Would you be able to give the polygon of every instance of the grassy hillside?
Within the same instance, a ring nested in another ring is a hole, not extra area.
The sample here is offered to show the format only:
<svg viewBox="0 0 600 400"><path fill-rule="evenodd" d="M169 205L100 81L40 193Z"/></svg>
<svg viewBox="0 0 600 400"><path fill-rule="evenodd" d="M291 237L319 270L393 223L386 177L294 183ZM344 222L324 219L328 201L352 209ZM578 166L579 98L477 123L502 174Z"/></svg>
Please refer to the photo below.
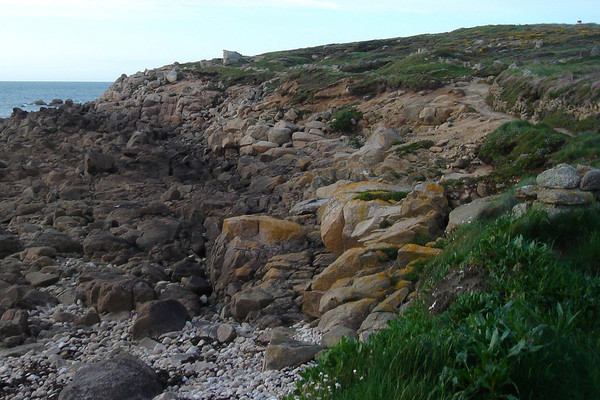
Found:
<svg viewBox="0 0 600 400"><path fill-rule="evenodd" d="M490 94L489 102L497 109L513 113L539 117L554 126L566 127L575 131L597 129L597 115L575 127L576 122L591 117L567 111L569 107L597 108L600 97L600 57L591 51L600 44L600 26L593 24L576 25L516 25L488 26L457 30L448 33L323 46L282 52L275 52L246 58L244 64L224 67L215 63L195 63L181 64L186 73L210 76L226 84L271 82L270 87L276 88L278 83L292 80L299 84L291 90L292 102L298 104L313 102L315 93L327 86L344 80L350 93L357 96L373 96L382 91L402 88L416 91L435 88L454 82L483 78L496 83L495 91ZM538 113L541 103L544 111Z"/></svg>

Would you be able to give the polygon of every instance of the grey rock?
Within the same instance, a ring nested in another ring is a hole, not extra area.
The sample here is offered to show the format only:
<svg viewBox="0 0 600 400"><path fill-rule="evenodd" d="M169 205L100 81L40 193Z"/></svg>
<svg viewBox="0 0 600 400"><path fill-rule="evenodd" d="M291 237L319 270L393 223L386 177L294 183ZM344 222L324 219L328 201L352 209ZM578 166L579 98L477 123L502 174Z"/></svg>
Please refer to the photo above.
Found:
<svg viewBox="0 0 600 400"><path fill-rule="evenodd" d="M183 304L175 300L170 299L168 300L160 300L151 302L144 305L140 311L138 317L133 326L133 340L140 340L146 337L157 339L164 333L181 330L185 325L186 321L189 317L187 310Z"/></svg>
<svg viewBox="0 0 600 400"><path fill-rule="evenodd" d="M205 295L208 296L212 293L212 287L208 281L205 278L195 275L189 277L182 280L186 289L194 293L199 296Z"/></svg>
<svg viewBox="0 0 600 400"><path fill-rule="evenodd" d="M527 185L520 187L516 188L515 193L515 197L520 200L523 201L535 200L537 197L537 186L535 185Z"/></svg>
<svg viewBox="0 0 600 400"><path fill-rule="evenodd" d="M109 172L113 169L114 163L114 158L108 154L104 154L95 152L90 152L85 155L84 169L86 173L91 174L95 174L105 172Z"/></svg>
<svg viewBox="0 0 600 400"><path fill-rule="evenodd" d="M397 318L397 314L390 312L373 312L364 320L360 327L358 331L361 342L366 342L371 334L388 326L388 322L392 320Z"/></svg>
<svg viewBox="0 0 600 400"><path fill-rule="evenodd" d="M593 169L595 170L588 171L583 177L580 183L580 189L586 191L596 191L600 190L600 169Z"/></svg>
<svg viewBox="0 0 600 400"><path fill-rule="evenodd" d="M54 274L48 273L36 272L32 272L27 274L25 278L32 286L37 287L44 287L52 285L59 281L59 276Z"/></svg>
<svg viewBox="0 0 600 400"><path fill-rule="evenodd" d="M252 311L257 311L262 309L271 303L274 299L272 295L259 288L252 288L238 292L232 297L231 306L232 315L238 320L243 320Z"/></svg>
<svg viewBox="0 0 600 400"><path fill-rule="evenodd" d="M162 292L160 296L160 300L175 300L179 302L184 305L187 310L188 314L193 317L200 314L202 309L204 305L200 297L196 294L180 286L181 285L172 284L167 287L166 290Z"/></svg>
<svg viewBox="0 0 600 400"><path fill-rule="evenodd" d="M459 226L470 223L479 218L486 210L490 209L498 198L498 196L492 196L484 198L477 199L467 204L459 206L450 212L446 232L451 232Z"/></svg>
<svg viewBox="0 0 600 400"><path fill-rule="evenodd" d="M281 146L282 145L291 141L292 139L292 135L293 131L289 128L286 127L282 128L278 128L274 127L269 130L267 135L269 141L277 144Z"/></svg>
<svg viewBox="0 0 600 400"><path fill-rule="evenodd" d="M323 204L327 203L328 199L318 199L314 198L316 199L311 199L305 200L295 204L290 211L290 214L295 215L301 215L312 214L316 213Z"/></svg>
<svg viewBox="0 0 600 400"><path fill-rule="evenodd" d="M539 186L544 188L561 189L573 189L578 187L581 179L579 174L575 168L567 164L559 164L559 165L543 172L537 176L536 181Z"/></svg>
<svg viewBox="0 0 600 400"><path fill-rule="evenodd" d="M131 246L126 240L116 237L108 232L97 229L90 232L83 242L83 250L86 256L90 257L94 256L98 257L104 254L109 253L117 252L121 250L130 248Z"/></svg>
<svg viewBox="0 0 600 400"><path fill-rule="evenodd" d="M104 400L108 399L131 400L150 400L160 393L162 389L159 378L155 372L140 360L126 353L121 353L111 359L83 366L76 372L72 382L62 390L59 396L59 400Z"/></svg>
<svg viewBox="0 0 600 400"><path fill-rule="evenodd" d="M557 205L577 206L582 205L590 204L593 199L593 195L589 192L585 192L577 190L559 189L551 189L543 188L538 191L538 200L543 203Z"/></svg>
<svg viewBox="0 0 600 400"><path fill-rule="evenodd" d="M82 326L92 326L96 324L101 322L100 316L99 315L96 311L96 310L92 308L92 309L88 310L85 314L78 318L74 321L75 325Z"/></svg>
<svg viewBox="0 0 600 400"><path fill-rule="evenodd" d="M600 55L600 48L598 46L594 46L590 52L590 57L596 57Z"/></svg>
<svg viewBox="0 0 600 400"><path fill-rule="evenodd" d="M230 324L224 323L225 324L220 324L217 330L217 340L221 343L228 343L232 341L237 337L237 333L235 327Z"/></svg>
<svg viewBox="0 0 600 400"><path fill-rule="evenodd" d="M265 351L264 370L280 370L284 368L297 366L311 361L317 353L324 349L324 346L315 345L293 340L288 340L290 341L279 342L275 344L270 344Z"/></svg>
<svg viewBox="0 0 600 400"><path fill-rule="evenodd" d="M173 265L173 270L171 278L172 282L180 282L184 278L195 276L204 276L204 269L201 265L190 260L186 259L179 262Z"/></svg>
<svg viewBox="0 0 600 400"><path fill-rule="evenodd" d="M169 83L176 83L178 79L178 72L176 68L174 68L168 72L165 77Z"/></svg>
<svg viewBox="0 0 600 400"><path fill-rule="evenodd" d="M377 304L377 300L373 299L363 299L357 301L346 303L326 312L321 318L318 325L319 330L324 333L328 332L337 326L343 326L355 330L359 329L362 323L372 310Z"/></svg>
<svg viewBox="0 0 600 400"><path fill-rule="evenodd" d="M149 251L156 245L164 245L172 242L176 237L180 229L180 222L176 220L167 218L154 218L154 219L140 223L137 228L141 232L141 236L137 238L136 243L139 248L145 251Z"/></svg>
<svg viewBox="0 0 600 400"><path fill-rule="evenodd" d="M0 257L2 258L15 253L22 250L23 248L22 244L16 236L12 234L7 232L0 233Z"/></svg>
<svg viewBox="0 0 600 400"><path fill-rule="evenodd" d="M57 304L57 301L55 297L49 294L40 291L29 286L21 285L13 285L6 289L0 291L0 305L10 308L33 309L39 306L44 306L48 304Z"/></svg>
<svg viewBox="0 0 600 400"><path fill-rule="evenodd" d="M350 339L351 338L358 339L358 335L356 330L349 328L341 326L337 326L332 329L328 332L323 335L322 338L321 344L328 348L334 347L341 342L342 338Z"/></svg>
<svg viewBox="0 0 600 400"><path fill-rule="evenodd" d="M242 62L243 58L243 56L239 53L234 51L224 50L223 51L223 65L226 66L237 64Z"/></svg>
<svg viewBox="0 0 600 400"><path fill-rule="evenodd" d="M35 246L45 246L52 247L59 253L80 253L83 247L67 234L61 233L53 229L49 229L44 232L38 236L34 240Z"/></svg>

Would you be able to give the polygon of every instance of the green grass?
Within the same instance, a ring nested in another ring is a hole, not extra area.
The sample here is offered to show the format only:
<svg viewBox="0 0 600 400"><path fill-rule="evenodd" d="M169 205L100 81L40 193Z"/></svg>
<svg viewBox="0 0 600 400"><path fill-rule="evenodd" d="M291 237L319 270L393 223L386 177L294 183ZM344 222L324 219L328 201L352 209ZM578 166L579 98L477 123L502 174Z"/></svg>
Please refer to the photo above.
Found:
<svg viewBox="0 0 600 400"><path fill-rule="evenodd" d="M553 130L550 126L543 124L534 125L526 121L514 121L503 125L487 136L477 154L484 162L492 164L495 168L489 179L504 183L533 174L547 163L549 156L559 150L567 140L568 136Z"/></svg>
<svg viewBox="0 0 600 400"><path fill-rule="evenodd" d="M429 312L427 298L418 301L399 319L391 322L389 328L372 335L368 342L345 341L327 352L315 367L307 369L298 383L298 390L287 399L423 399L515 399L544 400L600 398L600 269L597 264L600 257L600 211L595 207L583 211L551 218L542 211L533 211L520 218L505 216L493 220L466 225L446 240L443 256L430 261L421 274L434 285L448 271L460 272L468 268L478 270L486 279L488 289L484 292L460 293L447 310L435 315Z"/></svg>
<svg viewBox="0 0 600 400"><path fill-rule="evenodd" d="M376 200L382 200L388 202L392 201L396 202L406 198L409 192L403 191L366 191L359 194L354 197L355 200L369 201Z"/></svg>
<svg viewBox="0 0 600 400"><path fill-rule="evenodd" d="M395 149L396 153L400 156L407 154L411 154L421 149L428 149L434 145L434 142L430 140L422 140L399 146Z"/></svg>

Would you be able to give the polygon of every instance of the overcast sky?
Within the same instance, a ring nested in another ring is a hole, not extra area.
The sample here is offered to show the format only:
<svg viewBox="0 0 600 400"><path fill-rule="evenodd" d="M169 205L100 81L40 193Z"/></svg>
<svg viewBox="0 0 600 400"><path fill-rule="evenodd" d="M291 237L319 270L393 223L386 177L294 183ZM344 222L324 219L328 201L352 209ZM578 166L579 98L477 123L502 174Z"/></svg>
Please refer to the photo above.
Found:
<svg viewBox="0 0 600 400"><path fill-rule="evenodd" d="M494 24L567 23L600 21L600 0L510 0L496 1L474 0L370 0L181 0L0 0L0 81L21 80L113 81L122 73L129 74L175 62L186 62L221 57L223 49L234 50L247 55L326 44L444 32L463 27Z"/></svg>

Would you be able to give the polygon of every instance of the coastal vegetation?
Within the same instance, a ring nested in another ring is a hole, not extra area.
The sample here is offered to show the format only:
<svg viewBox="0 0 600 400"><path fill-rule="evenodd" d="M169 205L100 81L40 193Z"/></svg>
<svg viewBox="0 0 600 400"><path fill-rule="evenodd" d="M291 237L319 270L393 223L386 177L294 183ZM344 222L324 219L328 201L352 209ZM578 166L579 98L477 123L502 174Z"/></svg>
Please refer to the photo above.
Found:
<svg viewBox="0 0 600 400"><path fill-rule="evenodd" d="M533 399L598 398L600 394L600 341L598 315L600 308L600 246L599 242L600 209L593 207L582 211L551 217L543 211L532 211L518 218L507 215L464 226L443 241L444 253L421 266L421 295L400 318L391 322L388 328L372 335L366 343L346 339L325 354L316 365L305 371L294 395L287 399ZM449 283L458 279L477 280L476 290L465 291ZM439 307L446 300L446 308Z"/></svg>

